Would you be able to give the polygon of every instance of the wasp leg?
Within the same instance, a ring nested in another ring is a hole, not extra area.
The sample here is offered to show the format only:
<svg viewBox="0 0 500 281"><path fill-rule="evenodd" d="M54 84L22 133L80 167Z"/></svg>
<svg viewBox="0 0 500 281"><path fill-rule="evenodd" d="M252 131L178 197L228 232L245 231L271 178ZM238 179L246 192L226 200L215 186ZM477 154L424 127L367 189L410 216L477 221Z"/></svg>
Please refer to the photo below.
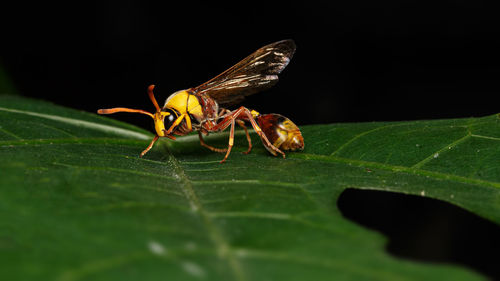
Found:
<svg viewBox="0 0 500 281"><path fill-rule="evenodd" d="M240 127L244 129L246 136L248 144L248 150L245 152L241 152L248 155L251 151L252 147L251 138L243 120L236 120L236 121ZM223 118L231 114L231 111L227 109L222 108L219 113L219 115L222 119Z"/></svg>
<svg viewBox="0 0 500 281"><path fill-rule="evenodd" d="M258 125L255 120L251 113L251 111L244 107L239 108L243 108L244 110L245 115L252 125L253 128L263 141L263 145L269 148L275 152L275 153L270 152L275 156L276 156L276 152L279 153L285 158L285 153L284 153L279 149L272 144L270 142Z"/></svg>
<svg viewBox="0 0 500 281"><path fill-rule="evenodd" d="M223 153L227 151L227 148L217 148L207 144L204 140L201 132L199 130L198 133L200 141L200 145L209 149L212 151L220 153ZM248 143L248 150L242 153L246 154L250 153L250 152L252 148L251 138L247 129L247 128L242 120L236 120L239 126L243 128L245 132Z"/></svg>
<svg viewBox="0 0 500 281"><path fill-rule="evenodd" d="M191 122L188 116L187 118L187 114L181 114L172 124L168 130L167 130L165 134L168 135L170 135L174 128L176 128L185 118L187 121L188 129L192 131Z"/></svg>
<svg viewBox="0 0 500 281"><path fill-rule="evenodd" d="M222 148L217 148L209 145L205 143L203 139L202 134L199 130L198 133L200 141L200 145L209 149L212 151L220 153L223 153L227 151L227 148L221 149Z"/></svg>
<svg viewBox="0 0 500 281"><path fill-rule="evenodd" d="M223 108L220 110L220 111L218 116L221 117L225 117L225 114L229 114L231 111L227 109Z"/></svg>
<svg viewBox="0 0 500 281"><path fill-rule="evenodd" d="M153 146L158 139L160 137L156 135L153 139L149 145L145 150L141 152L140 157L142 158Z"/></svg>
<svg viewBox="0 0 500 281"><path fill-rule="evenodd" d="M254 119L250 111L246 108L242 106L238 109L233 111L223 118L223 120L209 130L212 131L221 131L225 129L231 124L231 128L229 140L228 150L224 158L220 163L224 163L228 156L233 145L234 141L234 130L235 120L239 119L248 119L250 122L253 128L263 141L264 145L274 151L275 153L272 154L276 155L275 152L282 154L283 158L285 158L285 154L280 150L271 144ZM246 115L241 118L240 115Z"/></svg>
<svg viewBox="0 0 500 281"><path fill-rule="evenodd" d="M229 138L229 143L228 145L226 154L222 161L220 162L221 164L225 162L229 155L233 146L234 142L234 132L235 122L235 118L232 118L231 121L230 133Z"/></svg>
<svg viewBox="0 0 500 281"><path fill-rule="evenodd" d="M242 152L245 154L249 154L251 152L252 146L251 139L248 131L244 123L244 121L240 120L236 120L239 126L243 128L245 132L248 144L248 150L246 152Z"/></svg>

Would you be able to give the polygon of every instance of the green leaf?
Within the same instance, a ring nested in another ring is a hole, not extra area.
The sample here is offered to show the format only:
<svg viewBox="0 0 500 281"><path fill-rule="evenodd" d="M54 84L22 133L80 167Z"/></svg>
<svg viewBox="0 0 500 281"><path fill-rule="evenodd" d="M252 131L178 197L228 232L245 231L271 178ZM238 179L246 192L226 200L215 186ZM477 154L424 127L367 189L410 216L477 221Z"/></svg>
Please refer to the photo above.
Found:
<svg viewBox="0 0 500 281"><path fill-rule="evenodd" d="M196 135L180 138L176 141L162 140L142 159L137 156L149 143L152 134L132 126L93 114L63 108L49 103L16 97L0 96L0 261L3 280L318 280L482 280L481 275L455 265L418 263L394 258L385 252L386 237L362 227L342 217L335 203L339 195L347 187L393 191L442 199L464 208L500 224L500 120L498 115L466 119L404 122L319 125L302 127L306 147L303 152L287 154L287 159L270 156L253 135L254 149L248 156L238 153L246 150L245 137L238 132L236 145L226 164L218 164L223 156L200 147ZM227 134L223 133L208 138L208 143L222 147L227 143Z"/></svg>

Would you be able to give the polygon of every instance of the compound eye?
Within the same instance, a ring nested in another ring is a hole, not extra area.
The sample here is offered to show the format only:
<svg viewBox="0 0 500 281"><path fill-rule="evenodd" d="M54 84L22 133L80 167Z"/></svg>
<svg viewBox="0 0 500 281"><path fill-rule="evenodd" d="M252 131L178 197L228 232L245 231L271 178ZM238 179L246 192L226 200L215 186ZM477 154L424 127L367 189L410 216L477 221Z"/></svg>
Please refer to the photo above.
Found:
<svg viewBox="0 0 500 281"><path fill-rule="evenodd" d="M173 116L172 114L167 116L166 117L165 123L171 125L175 120L174 114Z"/></svg>
<svg viewBox="0 0 500 281"><path fill-rule="evenodd" d="M164 121L164 125L167 130L170 128L177 118L177 116L174 111L170 110L165 110L170 113L169 115L165 116Z"/></svg>

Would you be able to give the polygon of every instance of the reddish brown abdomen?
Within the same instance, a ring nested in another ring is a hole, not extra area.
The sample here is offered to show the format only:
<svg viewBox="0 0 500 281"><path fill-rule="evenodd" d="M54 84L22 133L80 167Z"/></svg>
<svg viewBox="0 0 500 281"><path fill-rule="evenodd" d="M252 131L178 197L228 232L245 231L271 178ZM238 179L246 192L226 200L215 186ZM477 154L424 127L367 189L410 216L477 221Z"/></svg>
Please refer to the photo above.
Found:
<svg viewBox="0 0 500 281"><path fill-rule="evenodd" d="M255 118L257 122L268 139L274 146L282 150L289 151L302 150L304 147L304 141L301 133L298 127L288 118L278 114L262 114L264 115L259 115Z"/></svg>

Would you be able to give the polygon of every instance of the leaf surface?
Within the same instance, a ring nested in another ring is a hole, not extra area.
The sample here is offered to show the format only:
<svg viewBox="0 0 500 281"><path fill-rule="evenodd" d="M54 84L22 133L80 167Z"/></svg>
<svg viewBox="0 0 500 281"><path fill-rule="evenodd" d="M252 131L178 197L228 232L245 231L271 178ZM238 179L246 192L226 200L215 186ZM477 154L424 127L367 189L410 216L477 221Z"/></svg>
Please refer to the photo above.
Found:
<svg viewBox="0 0 500 281"><path fill-rule="evenodd" d="M180 138L176 141L163 140L142 159L137 156L148 144L153 134L132 126L93 114L68 109L45 102L0 95L0 263L7 280L366 280L483 280L481 276L467 269L452 265L418 263L394 258L385 252L386 237L357 225L342 217L336 205L337 197L347 187L390 191L426 196L450 202L500 224L500 118L496 115L480 118L404 122L319 125L301 127L307 147L303 152L287 154L287 159L270 156L253 135L254 150L248 155L238 153L246 150L245 137L238 132L235 147L226 164L218 164L224 155L211 152L200 146L196 135ZM223 133L208 138L208 143L221 147L227 143L227 134Z"/></svg>

